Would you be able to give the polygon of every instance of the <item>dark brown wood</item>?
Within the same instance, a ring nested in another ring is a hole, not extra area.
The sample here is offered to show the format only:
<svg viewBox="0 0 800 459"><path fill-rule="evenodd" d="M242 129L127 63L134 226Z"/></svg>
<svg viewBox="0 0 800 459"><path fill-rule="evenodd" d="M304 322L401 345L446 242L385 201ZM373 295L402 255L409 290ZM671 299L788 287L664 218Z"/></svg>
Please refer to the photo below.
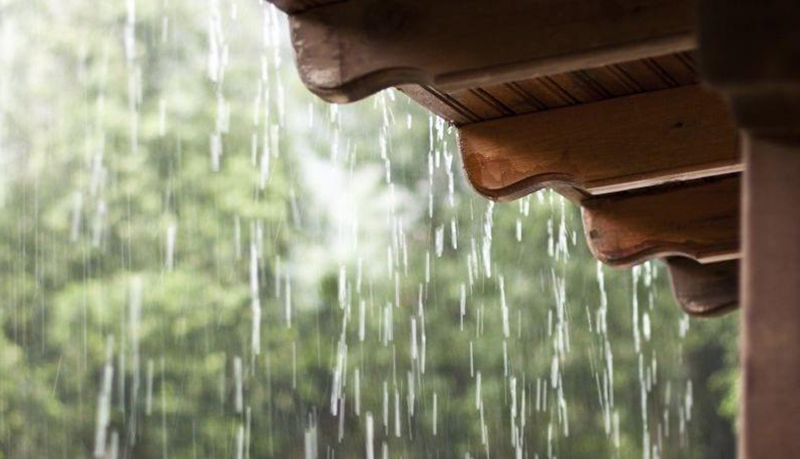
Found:
<svg viewBox="0 0 800 459"><path fill-rule="evenodd" d="M669 270L672 290L678 304L684 312L694 317L713 317L727 313L739 307L739 260L732 260L703 264L686 257L670 257L665 260Z"/></svg>
<svg viewBox="0 0 800 459"><path fill-rule="evenodd" d="M678 255L689 257L702 262L711 262L739 258L739 195L740 179L738 175L722 177L591 198L583 201L583 224L589 248L597 259L610 265L619 266L631 265L651 258Z"/></svg>
<svg viewBox="0 0 800 459"><path fill-rule="evenodd" d="M739 124L750 131L769 135L778 131L800 133L800 2L793 0L765 0L757 1L701 0L700 12L703 17L703 27L700 36L701 45L700 50L704 79L716 89L724 92L730 100Z"/></svg>
<svg viewBox="0 0 800 459"><path fill-rule="evenodd" d="M320 6L343 0L268 0L281 10L287 13L294 14Z"/></svg>
<svg viewBox="0 0 800 459"><path fill-rule="evenodd" d="M800 156L800 10L800 3L795 0L701 0L699 9L701 25L700 52L704 79L729 99L739 125L747 134L743 136L746 168L743 195L742 335L741 340L742 373L741 418L739 454L744 459L800 457L800 282Z"/></svg>
<svg viewBox="0 0 800 459"><path fill-rule="evenodd" d="M747 136L745 142L746 168L744 194L744 223L743 246L745 263L743 270L742 366L743 370L742 417L740 449L744 458L753 459L767 457L793 458L800 457L800 214L798 206L800 200L800 137L793 139L767 139Z"/></svg>
<svg viewBox="0 0 800 459"><path fill-rule="evenodd" d="M448 94L433 87L408 84L399 86L397 88L413 100L433 113L453 124L460 125L481 121L481 118L468 107Z"/></svg>
<svg viewBox="0 0 800 459"><path fill-rule="evenodd" d="M658 185L670 181L687 180L742 171L742 165L736 145L736 131L723 99L697 86L686 86L530 114L465 125L459 129L460 148L467 177L475 189L484 196L498 200L510 200L554 184L569 185L593 195L602 194Z"/></svg>
<svg viewBox="0 0 800 459"><path fill-rule="evenodd" d="M699 4L703 23L699 35L703 77L711 84L726 91L744 90L749 91L758 90L754 86L778 83L796 85L800 82L800 26L800 3L795 0L701 0Z"/></svg>
<svg viewBox="0 0 800 459"><path fill-rule="evenodd" d="M599 0L568 2L561 0L541 0L526 2L515 0L498 0L491 2L480 0L349 0L316 7L289 16L300 77L311 91L328 101L345 102L356 100L388 87L411 83L436 87L440 91L450 91L578 70L688 50L695 46L694 31L695 27L694 0L629 0L618 2Z"/></svg>

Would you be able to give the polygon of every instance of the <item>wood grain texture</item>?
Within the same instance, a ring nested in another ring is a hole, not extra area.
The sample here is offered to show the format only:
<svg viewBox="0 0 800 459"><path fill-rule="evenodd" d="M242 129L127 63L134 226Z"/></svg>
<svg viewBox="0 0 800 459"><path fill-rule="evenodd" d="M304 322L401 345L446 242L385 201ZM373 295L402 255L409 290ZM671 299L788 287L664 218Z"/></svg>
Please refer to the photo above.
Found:
<svg viewBox="0 0 800 459"><path fill-rule="evenodd" d="M735 310L739 305L739 260L731 260L714 263L703 264L685 257L669 257L666 261L669 271L672 290L678 304L684 312L694 317L715 317Z"/></svg>
<svg viewBox="0 0 800 459"><path fill-rule="evenodd" d="M579 70L555 75L531 78L452 91L444 91L431 86L401 85L399 89L422 106L456 126L516 115L532 113L641 93L656 90L697 84L697 74L694 59L690 53L682 52L646 59L649 63L623 63Z"/></svg>
<svg viewBox="0 0 800 459"><path fill-rule="evenodd" d="M596 195L657 185L670 181L693 179L742 171L742 165L737 147L737 133L723 99L694 85L534 113L465 125L459 128L459 140L464 167L469 181L479 193L494 200L510 200L554 184L570 185L592 195Z"/></svg>
<svg viewBox="0 0 800 459"><path fill-rule="evenodd" d="M735 175L701 180L591 198L583 201L583 219L585 235L590 249L597 259L609 265L624 266L635 264L650 258L677 255L685 256L703 262L721 261L739 257L740 175Z"/></svg>
<svg viewBox="0 0 800 459"><path fill-rule="evenodd" d="M692 49L695 45L695 0L588 0L584 1L542 0L523 2L516 0L499 0L492 2L481 0L349 0L318 6L290 16L290 23L300 76L310 90L330 102L345 102L357 100L387 87L411 83L432 86L444 92L579 70Z"/></svg>
<svg viewBox="0 0 800 459"><path fill-rule="evenodd" d="M410 84L398 86L398 89L410 98L433 113L453 124L460 125L481 121L477 114L450 95L429 86L423 86Z"/></svg>

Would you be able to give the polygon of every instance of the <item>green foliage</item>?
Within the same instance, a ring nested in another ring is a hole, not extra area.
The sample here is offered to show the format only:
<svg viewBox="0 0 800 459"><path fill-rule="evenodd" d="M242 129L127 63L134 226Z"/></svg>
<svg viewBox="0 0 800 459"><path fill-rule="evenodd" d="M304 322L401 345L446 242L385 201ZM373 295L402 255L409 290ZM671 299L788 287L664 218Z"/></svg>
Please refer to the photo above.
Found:
<svg viewBox="0 0 800 459"><path fill-rule="evenodd" d="M316 439L320 455L357 456L364 454L367 411L374 417L376 452L385 440L392 457L513 456L512 429L521 429L526 457L656 457L732 457L736 372L736 315L711 322L691 322L674 306L663 266L651 262L632 271L599 268L583 242L579 210L549 191L513 203L493 205L474 195L460 175L454 132L394 90L350 106L334 108L310 97L295 77L286 47L277 38L287 26L275 11L251 1L138 0L132 17L123 2L5 0L0 7L0 157L5 173L0 182L0 453L5 457L90 457L96 453L96 432L106 432L107 457L115 434L122 457L236 457L279 457L301 457L306 431ZM344 422L331 414L336 369L343 355ZM108 427L100 428L104 370L113 368ZM216 82L209 78L210 41L228 58ZM214 135L220 138L219 169L213 167ZM355 413L355 372L359 372L360 410ZM135 45L126 52L126 29L135 33ZM216 17L223 38L209 38ZM516 379L517 399L511 403L511 377ZM360 335L360 310L364 310L364 340ZM387 395L389 424L382 424Z"/></svg>

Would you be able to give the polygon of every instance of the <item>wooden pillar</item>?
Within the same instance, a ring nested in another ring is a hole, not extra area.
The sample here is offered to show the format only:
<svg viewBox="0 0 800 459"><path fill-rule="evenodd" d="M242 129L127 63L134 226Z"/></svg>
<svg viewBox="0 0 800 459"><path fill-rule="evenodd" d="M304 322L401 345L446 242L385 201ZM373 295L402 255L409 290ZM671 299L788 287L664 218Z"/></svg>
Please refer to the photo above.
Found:
<svg viewBox="0 0 800 459"><path fill-rule="evenodd" d="M800 457L800 59L800 0L700 0L699 28L699 50L703 80L727 96L738 124L744 131L742 146L745 162L743 194L743 251L741 288L742 316L741 352L743 373L739 451L740 458L748 459Z"/></svg>
<svg viewBox="0 0 800 459"><path fill-rule="evenodd" d="M741 347L743 372L742 411L742 429L740 437L740 458L800 458L800 138L775 138L747 135L744 144L746 166L744 194L744 257L742 290L743 306Z"/></svg>

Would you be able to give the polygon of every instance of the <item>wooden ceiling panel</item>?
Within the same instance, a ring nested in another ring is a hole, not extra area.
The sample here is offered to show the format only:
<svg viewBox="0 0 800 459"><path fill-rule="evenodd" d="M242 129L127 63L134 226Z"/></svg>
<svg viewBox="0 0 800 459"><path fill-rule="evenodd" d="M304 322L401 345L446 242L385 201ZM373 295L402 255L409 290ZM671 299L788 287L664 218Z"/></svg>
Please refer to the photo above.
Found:
<svg viewBox="0 0 800 459"><path fill-rule="evenodd" d="M477 122L481 120L477 115L464 105L450 95L429 86L411 85L404 85L397 88L410 98L436 115L457 126Z"/></svg>
<svg viewBox="0 0 800 459"><path fill-rule="evenodd" d="M592 79L598 85L602 87L611 98L624 96L642 92L641 87L632 80L615 66L605 66L597 68L589 69L582 72L588 77Z"/></svg>
<svg viewBox="0 0 800 459"><path fill-rule="evenodd" d="M543 110L547 108L541 101L516 82L510 82L497 85L488 86L481 88L499 100L515 114L522 114L535 112Z"/></svg>
<svg viewBox="0 0 800 459"><path fill-rule="evenodd" d="M668 55L655 57L650 59L663 71L679 86L690 85L698 83L698 76L692 59L688 53L677 53Z"/></svg>
<svg viewBox="0 0 800 459"><path fill-rule="evenodd" d="M651 58L621 63L616 65L617 69L624 77L633 82L639 88L641 92L656 91L678 86L677 82L669 75L661 71L658 66L653 63Z"/></svg>
<svg viewBox="0 0 800 459"><path fill-rule="evenodd" d="M601 86L590 78L582 71L577 71L564 74L550 76L549 79L562 92L566 95L573 105L591 103L610 98L610 94Z"/></svg>
<svg viewBox="0 0 800 459"><path fill-rule="evenodd" d="M460 90L446 91L428 86L414 89L414 85L402 86L402 90L419 103L451 123L460 125L596 102L646 92L682 86L696 86L697 78L691 58L687 53L677 53L639 61L582 70L566 73Z"/></svg>
<svg viewBox="0 0 800 459"><path fill-rule="evenodd" d="M499 118L516 114L507 106L505 101L497 98L482 88L476 88L474 89L458 90L449 92L448 95L470 110L482 120Z"/></svg>
<svg viewBox="0 0 800 459"><path fill-rule="evenodd" d="M540 78L532 78L518 81L513 83L537 100L543 105L545 110L550 109L558 108L574 104L574 101L565 95L557 86L552 84L550 79L545 76Z"/></svg>

